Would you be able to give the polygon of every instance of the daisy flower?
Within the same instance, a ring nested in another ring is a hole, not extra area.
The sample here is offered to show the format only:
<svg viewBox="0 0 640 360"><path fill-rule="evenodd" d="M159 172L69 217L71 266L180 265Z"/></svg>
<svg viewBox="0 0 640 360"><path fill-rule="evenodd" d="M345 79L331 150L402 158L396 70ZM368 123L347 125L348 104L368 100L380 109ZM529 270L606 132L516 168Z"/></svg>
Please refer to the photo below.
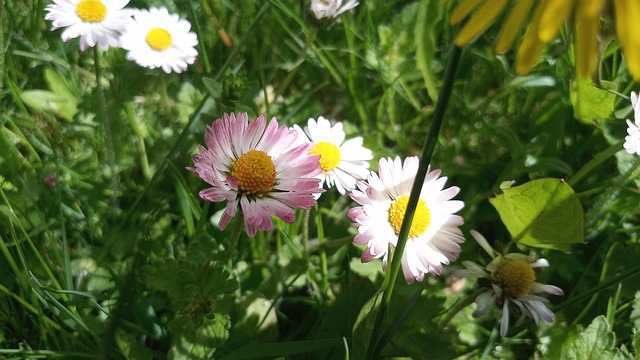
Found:
<svg viewBox="0 0 640 360"><path fill-rule="evenodd" d="M419 165L418 157L408 157L403 164L398 156L394 159L380 159L378 173L372 172L367 176L367 181L357 181L357 190L352 190L349 196L360 205L349 210L348 215L354 222L354 226L358 228L358 233L354 239L354 244L366 244L367 246L361 258L362 262L368 262L376 258L383 258L382 266L385 271L387 266L389 244L395 247L405 213L411 190ZM406 282L423 281L425 273L441 275L443 270L442 264L448 264L457 258L461 250L460 244L465 240L459 228L463 223L463 218L453 214L463 208L463 201L451 200L459 191L458 187L443 189L447 178L440 176L441 170L427 171L402 258L402 267Z"/></svg>
<svg viewBox="0 0 640 360"><path fill-rule="evenodd" d="M315 17L319 20L323 19L334 18L347 11L355 7L360 3L356 0L349 0L346 4L342 5L343 0L311 0L311 10Z"/></svg>
<svg viewBox="0 0 640 360"><path fill-rule="evenodd" d="M345 134L342 128L342 123L336 123L332 126L328 120L321 116L317 121L311 118L308 121L308 125L304 130L297 125L292 126L294 130L298 132L298 143L310 142L314 144L310 152L312 154L320 155L320 165L323 171L318 176L321 188L326 181L328 187L335 186L342 196L347 191L355 189L356 180L365 178L369 172L369 164L366 160L371 160L373 156L371 151L363 147L363 140L361 136L345 141Z"/></svg>
<svg viewBox="0 0 640 360"><path fill-rule="evenodd" d="M249 236L254 237L257 230L266 231L273 228L272 214L289 223L294 223L294 208L308 209L316 203L313 195L325 190L318 187L319 180L315 176L321 172L319 165L319 156L309 154L312 144L308 143L292 147L298 133L284 126L280 126L274 116L267 125L266 115L262 115L249 122L247 113L224 114L223 118L215 120L211 126L206 128L205 141L208 148L199 146L200 154L193 157L195 168L188 168L212 186L198 193L202 199L214 202L228 201L218 226L223 230L239 209L243 212L246 232Z"/></svg>
<svg viewBox="0 0 640 360"><path fill-rule="evenodd" d="M197 55L195 47L198 43L196 34L190 31L191 25L187 20L181 19L175 14L170 14L166 8L151 8L147 10L139 10L133 15L134 21L128 25L121 37L122 47L127 50L126 58L137 63L138 65L152 69L161 68L168 74L172 71L179 73L186 70L187 66L194 63Z"/></svg>
<svg viewBox="0 0 640 360"><path fill-rule="evenodd" d="M534 268L548 267L549 263L544 259L537 260L524 254L512 253L502 256L492 249L484 237L472 229L471 234L486 252L494 259L485 267L470 261L465 261L461 264L466 268L457 270L451 276L464 277L474 277L487 280L487 290L476 297L476 309L472 315L477 318L485 313L495 304L502 310L500 333L503 337L507 334L509 322L509 302L515 305L521 314L517 322L518 325L525 317L533 318L537 325L542 321L548 324L554 320L554 314L545 306L549 301L539 295L544 293L558 295L564 295L563 291L558 287L551 285L547 285L536 282Z"/></svg>
<svg viewBox="0 0 640 360"><path fill-rule="evenodd" d="M44 19L52 21L52 30L65 27L61 37L64 42L79 37L81 51L85 50L89 47L94 47L97 43L104 52L111 47L120 47L119 35L131 19L133 11L124 8L130 0L53 0L53 3L45 7L46 14Z"/></svg>
<svg viewBox="0 0 640 360"><path fill-rule="evenodd" d="M640 103L638 100L638 96L635 92L631 92L630 96L633 110L634 112L634 122L631 122L628 118L626 121L628 126L627 130L628 134L625 138L624 147L626 151L630 154L634 154L640 155Z"/></svg>

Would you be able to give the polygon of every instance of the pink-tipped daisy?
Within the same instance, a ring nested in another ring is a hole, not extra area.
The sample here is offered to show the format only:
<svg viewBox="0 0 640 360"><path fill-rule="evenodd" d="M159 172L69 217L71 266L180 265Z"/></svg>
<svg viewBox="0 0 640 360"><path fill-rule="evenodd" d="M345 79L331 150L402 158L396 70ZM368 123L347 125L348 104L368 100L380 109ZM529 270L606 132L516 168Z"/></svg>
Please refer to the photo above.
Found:
<svg viewBox="0 0 640 360"><path fill-rule="evenodd" d="M219 223L219 228L224 229L240 208L244 217L245 229L249 236L254 237L257 230L266 231L273 228L272 214L289 223L294 222L294 208L308 209L316 203L314 194L325 191L318 186L319 181L315 176L321 172L319 165L319 156L308 154L312 144L308 143L292 147L297 135L295 131L279 125L274 116L267 125L266 115L262 115L249 122L247 112L236 114L224 114L223 118L215 120L205 133L205 142L208 148L199 146L200 154L193 157L195 168L190 169L213 187L200 191L200 197L213 202L228 201L227 205Z"/></svg>
<svg viewBox="0 0 640 360"><path fill-rule="evenodd" d="M378 173L372 172L367 176L367 181L357 181L357 190L352 190L349 196L360 205L349 210L348 215L359 230L354 240L354 244L363 244L367 246L361 258L362 262L367 262L377 258L383 258L382 266L385 271L387 266L389 244L395 247L406 209L410 193L419 165L418 157L409 157L402 163L400 157L380 159ZM461 216L453 214L463 208L464 202L457 200L451 200L459 191L458 187L444 188L447 178L440 176L440 169L427 172L402 258L402 268L407 283L423 280L426 273L441 275L443 270L442 264L448 264L457 258L461 250L460 244L465 240L459 227L464 223Z"/></svg>
<svg viewBox="0 0 640 360"><path fill-rule="evenodd" d="M121 37L122 47L128 51L126 56L128 60L135 61L138 65L149 68L162 68L165 73L175 72L179 73L187 69L188 64L194 64L197 54L196 47L198 43L196 33L190 32L191 24L186 20L182 19L176 14L170 14L166 8L151 8L147 10L138 10L134 15L134 21L127 26Z"/></svg>
<svg viewBox="0 0 640 360"><path fill-rule="evenodd" d="M371 160L373 156L371 151L363 147L363 140L361 136L345 141L345 134L342 128L342 123L336 123L332 126L330 121L321 116L317 121L311 118L308 121L308 125L304 130L297 125L292 126L299 133L298 142L312 142L314 146L309 153L320 155L320 165L323 171L318 176L321 188L325 182L329 188L335 185L340 194L344 194L348 191L355 189L356 180L365 178L369 172L369 164L366 160Z"/></svg>
<svg viewBox="0 0 640 360"><path fill-rule="evenodd" d="M471 234L486 252L494 259L485 267L470 261L465 261L461 264L466 268L457 270L451 276L464 277L474 277L487 280L487 290L476 297L476 308L472 316L478 317L484 314L495 304L501 311L500 335L504 337L507 333L509 322L509 303L516 305L521 314L517 322L521 323L525 316L533 318L537 325L542 321L548 324L554 320L554 314L544 305L549 301L539 295L544 293L558 295L563 295L563 291L559 287L543 284L535 281L535 275L534 268L548 267L549 263L544 259L537 259L518 253L511 253L503 256L491 248L485 238L477 232L472 230Z"/></svg>
<svg viewBox="0 0 640 360"><path fill-rule="evenodd" d="M631 122L628 118L626 121L628 126L627 131L628 134L625 138L624 147L626 151L630 154L635 154L640 155L640 104L638 94L634 92L631 92L630 97L633 110L634 114L634 122Z"/></svg>
<svg viewBox="0 0 640 360"><path fill-rule="evenodd" d="M120 34L131 20L133 10L123 8L128 4L130 0L55 0L44 9L47 13L44 19L52 21L52 30L65 27L61 37L64 42L80 37L80 49L83 51L98 44L105 51L112 47L120 47Z"/></svg>

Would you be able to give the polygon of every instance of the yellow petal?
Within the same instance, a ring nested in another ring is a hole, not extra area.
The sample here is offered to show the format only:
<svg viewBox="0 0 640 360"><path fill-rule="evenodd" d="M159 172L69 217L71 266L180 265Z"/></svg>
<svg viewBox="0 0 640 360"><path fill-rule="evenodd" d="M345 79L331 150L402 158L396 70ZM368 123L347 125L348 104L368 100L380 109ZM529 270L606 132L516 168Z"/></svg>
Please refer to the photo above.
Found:
<svg viewBox="0 0 640 360"><path fill-rule="evenodd" d="M579 6L576 24L575 51L575 58L578 75L582 78L589 77L595 69L598 59L598 44L597 37L599 30L599 20L597 16L592 16L590 12L592 9L587 8L584 4L580 4Z"/></svg>
<svg viewBox="0 0 640 360"><path fill-rule="evenodd" d="M599 15L601 9L604 2L604 0L579 0L581 5L584 16L591 17L595 17Z"/></svg>
<svg viewBox="0 0 640 360"><path fill-rule="evenodd" d="M472 18L467 21L455 39L455 44L460 47L465 45L472 39L486 29L490 25L491 25L504 8L508 0L486 0L479 10L474 14Z"/></svg>
<svg viewBox="0 0 640 360"><path fill-rule="evenodd" d="M458 23L467 17L477 6L481 0L463 0L453 11L450 19L450 23L454 25Z"/></svg>
<svg viewBox="0 0 640 360"><path fill-rule="evenodd" d="M540 20L538 35L542 42L547 43L556 37L562 24L564 23L567 16L569 14L573 7L574 0L546 0L539 6L544 10Z"/></svg>
<svg viewBox="0 0 640 360"><path fill-rule="evenodd" d="M616 29L622 48L629 71L636 81L640 81L640 36L638 36L637 23L635 23L640 17L640 2L633 0L614 0L616 23Z"/></svg>
<svg viewBox="0 0 640 360"><path fill-rule="evenodd" d="M537 60L544 47L545 43L540 40L538 36L540 21L544 8L543 8L542 4L537 7L531 22L528 27L518 51L516 58L516 71L520 74L525 74L529 72Z"/></svg>
<svg viewBox="0 0 640 360"><path fill-rule="evenodd" d="M526 17L527 16L533 0L518 0L514 5L506 20L503 24L499 34L496 46L496 53L502 53L508 50L512 45Z"/></svg>

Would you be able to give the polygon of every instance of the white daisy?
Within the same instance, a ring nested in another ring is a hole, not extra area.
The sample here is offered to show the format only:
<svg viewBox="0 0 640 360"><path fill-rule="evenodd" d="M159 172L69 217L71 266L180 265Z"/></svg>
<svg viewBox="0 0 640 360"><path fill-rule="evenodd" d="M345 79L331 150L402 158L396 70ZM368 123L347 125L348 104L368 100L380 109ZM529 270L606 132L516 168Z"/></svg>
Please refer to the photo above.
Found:
<svg viewBox="0 0 640 360"><path fill-rule="evenodd" d="M349 0L346 4L342 5L343 0L311 0L311 10L316 18L317 20L328 18L334 18L347 11L355 7L360 3L356 0Z"/></svg>
<svg viewBox="0 0 640 360"><path fill-rule="evenodd" d="M135 61L138 65L152 69L161 67L166 74L172 71L179 73L186 70L187 66L194 63L197 55L195 47L198 43L196 34L190 31L191 23L181 18L176 14L170 14L166 8L161 8L151 8L147 10L139 10L134 15L134 21L128 25L121 37L122 47L128 51L126 56L128 60Z"/></svg>
<svg viewBox="0 0 640 360"><path fill-rule="evenodd" d="M64 42L74 38L80 37L80 49L83 51L89 47L93 47L97 44L105 51L112 47L120 47L119 35L131 20L133 10L123 8L128 4L130 0L55 0L44 9L47 13L44 19L52 21L52 30L66 27L61 36Z"/></svg>
<svg viewBox="0 0 640 360"><path fill-rule="evenodd" d="M628 126L627 130L628 134L625 138L624 149L630 154L634 154L640 155L640 104L638 96L635 92L631 92L630 96L633 110L634 112L634 123L627 119L626 121Z"/></svg>
<svg viewBox="0 0 640 360"><path fill-rule="evenodd" d="M525 317L532 317L537 325L542 321L548 324L554 320L554 314L544 305L549 301L539 295L543 293L558 295L564 295L563 291L559 287L539 283L535 281L535 273L533 269L550 266L547 260L541 259L537 260L524 254L512 253L502 256L492 249L484 237L472 229L471 234L486 252L494 259L485 267L470 261L465 261L461 264L466 268L457 270L451 276L464 277L474 277L487 280L487 290L476 297L476 309L473 314L474 318L484 314L495 303L501 310L501 318L500 335L504 337L507 333L509 321L509 303L515 304L520 311L520 317L517 322L518 325Z"/></svg>
<svg viewBox="0 0 640 360"><path fill-rule="evenodd" d="M389 244L395 247L406 209L410 193L419 165L418 157L408 157L403 164L398 156L394 159L380 159L378 174L371 172L365 181L357 181L358 190L351 191L350 195L352 199L361 205L348 210L348 215L354 222L354 226L358 227L358 233L354 239L354 243L367 245L361 260L367 262L377 258L383 257L383 269L386 270ZM441 170L427 171L402 258L402 267L407 283L423 280L426 273L441 275L443 270L442 264L448 264L457 258L461 250L460 244L465 240L459 228L463 223L463 218L453 214L463 208L464 202L457 200L451 200L459 191L459 187L451 187L443 190L447 177L440 177Z"/></svg>
<svg viewBox="0 0 640 360"><path fill-rule="evenodd" d="M363 147L363 140L361 136L345 141L345 134L341 123L336 123L332 126L328 120L321 116L317 121L311 118L308 121L308 125L304 130L297 125L292 126L299 134L296 144L307 142L313 142L314 146L309 153L320 155L320 164L323 171L318 176L321 188L326 181L328 187L335 186L340 194L355 189L356 179L364 179L368 173L369 164L366 160L371 160L373 156L371 151Z"/></svg>

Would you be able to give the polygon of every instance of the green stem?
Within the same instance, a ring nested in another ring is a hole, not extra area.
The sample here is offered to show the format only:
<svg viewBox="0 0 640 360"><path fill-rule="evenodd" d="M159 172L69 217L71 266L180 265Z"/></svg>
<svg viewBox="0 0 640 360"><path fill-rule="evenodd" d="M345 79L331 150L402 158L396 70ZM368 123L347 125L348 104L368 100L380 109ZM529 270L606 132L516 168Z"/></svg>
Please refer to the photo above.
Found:
<svg viewBox="0 0 640 360"><path fill-rule="evenodd" d="M108 160L111 171L110 184L111 196L111 204L114 209L116 208L118 179L114 137L112 132L113 128L107 113L106 101L101 81L102 77L102 70L100 66L100 58L98 46L93 46L93 52L96 82L96 89L99 102L99 117L104 130L108 155Z"/></svg>
<svg viewBox="0 0 640 360"><path fill-rule="evenodd" d="M72 271L70 262L70 258L69 245L67 236L66 231L66 223L63 209L62 190L62 184L60 170L60 162L58 158L56 161L56 177L57 181L56 190L56 194L58 202L59 207L58 207L60 219L60 224L61 236L63 244L63 250L62 248L63 256L64 268L66 284L65 289L72 290L74 289L73 282Z"/></svg>
<svg viewBox="0 0 640 360"><path fill-rule="evenodd" d="M566 300L560 304L554 307L554 311L558 311L571 305L577 302L592 296L597 293L607 288L622 282L627 279L640 274L640 265L635 267L628 271L618 275L603 283L590 289L584 293Z"/></svg>
<svg viewBox="0 0 640 360"><path fill-rule="evenodd" d="M378 347L378 337L384 318L387 309L389 305L395 282L400 269L402 257L423 184L435 146L437 142L440 129L442 125L446 108L451 94L459 61L463 50L454 45L453 47L445 73L443 84L434 111L433 120L423 146L419 167L412 188L404 219L398 237L397 245L390 263L388 276L385 280L383 298L378 311L375 324L372 333L369 347L367 351L366 359L373 359L380 350Z"/></svg>
<svg viewBox="0 0 640 360"><path fill-rule="evenodd" d="M623 141L614 144L609 147L601 152L597 154L587 163L573 175L567 180L567 184L573 187L585 176L616 153L623 149Z"/></svg>
<svg viewBox="0 0 640 360"><path fill-rule="evenodd" d="M208 56L206 47L205 42L206 37L205 37L195 12L193 5L191 1L187 1L187 2L198 40L198 45L200 49L200 55L202 60L201 62L204 66L206 74L210 74L212 70Z"/></svg>
<svg viewBox="0 0 640 360"><path fill-rule="evenodd" d="M486 288L480 288L475 291L453 305L448 311L446 316L440 321L439 326L443 328L447 326L449 322L453 319L453 317L463 309L475 301L476 297L486 291Z"/></svg>
<svg viewBox="0 0 640 360"><path fill-rule="evenodd" d="M244 222L244 219L242 211L238 211L236 217L234 221L234 225L231 236L228 248L227 249L227 260L232 266L232 263L237 251L237 247L241 235Z"/></svg>
<svg viewBox="0 0 640 360"><path fill-rule="evenodd" d="M328 287L328 271L326 250L324 232L322 218L319 206L316 205L315 208L317 217L316 220L317 230L317 234L319 242L320 259L321 267L321 285L322 295L326 298L329 285Z"/></svg>

